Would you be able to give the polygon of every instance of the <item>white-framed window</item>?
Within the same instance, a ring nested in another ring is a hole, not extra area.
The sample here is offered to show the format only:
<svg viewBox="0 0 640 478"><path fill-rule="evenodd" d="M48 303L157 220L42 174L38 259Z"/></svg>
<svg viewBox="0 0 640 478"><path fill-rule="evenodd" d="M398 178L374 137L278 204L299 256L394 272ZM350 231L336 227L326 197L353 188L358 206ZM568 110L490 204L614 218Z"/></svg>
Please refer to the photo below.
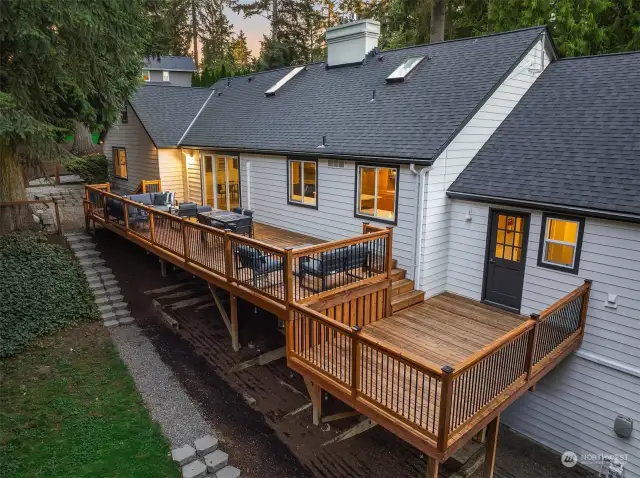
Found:
<svg viewBox="0 0 640 478"><path fill-rule="evenodd" d="M151 81L150 75L150 71L148 70L142 70L142 77L145 82L147 82Z"/></svg>
<svg viewBox="0 0 640 478"><path fill-rule="evenodd" d="M544 214L542 223L538 264L540 266L572 273L578 272L582 241L582 237L584 226L584 219L580 218L549 214Z"/></svg>
<svg viewBox="0 0 640 478"><path fill-rule="evenodd" d="M288 159L288 203L308 207L317 208L317 161L313 160Z"/></svg>
<svg viewBox="0 0 640 478"><path fill-rule="evenodd" d="M162 72L163 76L163 82L169 82L170 80L170 76L169 71L164 71Z"/></svg>
<svg viewBox="0 0 640 478"><path fill-rule="evenodd" d="M384 222L395 223L397 214L397 195L399 171L397 167L381 166L358 164L356 168L356 182L357 186L356 197L356 217L373 218Z"/></svg>

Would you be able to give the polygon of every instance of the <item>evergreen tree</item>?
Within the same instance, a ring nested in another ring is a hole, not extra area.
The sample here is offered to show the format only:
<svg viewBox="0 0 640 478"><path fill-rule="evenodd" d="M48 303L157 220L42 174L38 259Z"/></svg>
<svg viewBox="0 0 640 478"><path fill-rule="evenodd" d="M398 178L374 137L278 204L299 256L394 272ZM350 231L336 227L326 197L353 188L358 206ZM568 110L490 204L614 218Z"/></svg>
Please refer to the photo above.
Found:
<svg viewBox="0 0 640 478"><path fill-rule="evenodd" d="M114 0L107 2L60 0L53 2L25 2L21 0L3 0L0 4L0 116L0 202L27 199L20 170L24 160L38 165L43 160L62 155L55 141L71 130L77 121L92 128L106 125L119 117L122 105L139 84L143 57L147 53L149 26L143 0ZM27 209L0 208L0 230L10 231L31 219Z"/></svg>
<svg viewBox="0 0 640 478"><path fill-rule="evenodd" d="M250 70L253 63L250 50L248 49L246 36L241 29L239 33L232 43L232 51L233 61L236 71L246 72Z"/></svg>
<svg viewBox="0 0 640 478"><path fill-rule="evenodd" d="M222 64L228 64L233 63L233 59L231 51L232 41L232 26L229 22L223 10L224 5L222 0L200 0L199 29L202 42L203 60L203 69L215 69Z"/></svg>

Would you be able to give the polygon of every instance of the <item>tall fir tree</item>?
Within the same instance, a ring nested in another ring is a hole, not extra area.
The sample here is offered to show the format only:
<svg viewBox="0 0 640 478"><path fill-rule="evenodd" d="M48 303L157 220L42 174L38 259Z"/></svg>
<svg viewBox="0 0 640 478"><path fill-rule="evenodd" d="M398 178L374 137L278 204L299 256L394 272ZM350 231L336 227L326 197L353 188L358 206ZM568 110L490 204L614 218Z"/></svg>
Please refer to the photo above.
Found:
<svg viewBox="0 0 640 478"><path fill-rule="evenodd" d="M236 71L244 73L249 71L252 67L253 61L250 50L248 48L246 34L241 30L233 40L231 49L232 51L233 61Z"/></svg>
<svg viewBox="0 0 640 478"><path fill-rule="evenodd" d="M224 5L223 0L200 0L199 11L199 29L202 45L202 69L215 69L224 64L228 66L233 63L233 57L231 52L232 38L232 26L229 22L224 12Z"/></svg>

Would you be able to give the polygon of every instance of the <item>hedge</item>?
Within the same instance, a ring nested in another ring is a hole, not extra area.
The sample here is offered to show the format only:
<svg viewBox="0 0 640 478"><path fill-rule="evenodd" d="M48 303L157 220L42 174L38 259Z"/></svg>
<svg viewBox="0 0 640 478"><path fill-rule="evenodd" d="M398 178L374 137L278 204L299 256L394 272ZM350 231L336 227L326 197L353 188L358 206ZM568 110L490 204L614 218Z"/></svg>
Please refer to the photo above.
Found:
<svg viewBox="0 0 640 478"><path fill-rule="evenodd" d="M70 172L78 175L85 181L90 184L95 184L108 182L108 164L105 155L101 153L97 153L75 158L68 161L65 165L66 169Z"/></svg>
<svg viewBox="0 0 640 478"><path fill-rule="evenodd" d="M49 243L43 234L28 232L17 232L0 237L0 359L16 354L35 338L76 324L82 321L98 319L99 314L81 267L73 261L69 252L63 247Z"/></svg>

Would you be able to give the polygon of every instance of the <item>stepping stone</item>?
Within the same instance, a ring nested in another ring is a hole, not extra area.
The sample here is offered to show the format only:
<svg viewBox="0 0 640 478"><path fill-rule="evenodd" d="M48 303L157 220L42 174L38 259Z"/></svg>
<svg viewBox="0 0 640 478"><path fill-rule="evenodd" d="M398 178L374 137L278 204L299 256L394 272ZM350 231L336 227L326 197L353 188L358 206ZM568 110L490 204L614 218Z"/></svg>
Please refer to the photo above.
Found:
<svg viewBox="0 0 640 478"><path fill-rule="evenodd" d="M113 310L112 305L107 303L100 305L98 307L99 312L102 314L110 312L114 311Z"/></svg>
<svg viewBox="0 0 640 478"><path fill-rule="evenodd" d="M106 303L108 300L106 296L107 295L107 291L103 288L98 288L100 289L96 289L92 290L95 300L96 299L104 297ZM97 299L96 302L97 304Z"/></svg>
<svg viewBox="0 0 640 478"><path fill-rule="evenodd" d="M100 255L100 252L96 250L86 249L83 250L77 251L76 250L75 254L78 259L83 258L89 258L96 257Z"/></svg>
<svg viewBox="0 0 640 478"><path fill-rule="evenodd" d="M178 448L172 450L171 454L173 460L179 463L179 465L183 466L196 460L196 450L189 445L185 445L185 446Z"/></svg>
<svg viewBox="0 0 640 478"><path fill-rule="evenodd" d="M183 478L199 478L204 477L207 473L207 467L200 461L195 461L182 467L182 472Z"/></svg>
<svg viewBox="0 0 640 478"><path fill-rule="evenodd" d="M122 325L126 325L130 324L134 322L134 318L130 316L126 316L128 317L120 318L119 317L118 322Z"/></svg>
<svg viewBox="0 0 640 478"><path fill-rule="evenodd" d="M118 281L114 279L110 279L104 280L104 276L102 279L103 279L105 287L114 286L118 286Z"/></svg>
<svg viewBox="0 0 640 478"><path fill-rule="evenodd" d="M102 319L105 321L117 320L116 318L116 314L112 312L107 312L101 314Z"/></svg>
<svg viewBox="0 0 640 478"><path fill-rule="evenodd" d="M115 275L112 273L103 273L105 274L101 274L101 279L104 281L115 279Z"/></svg>
<svg viewBox="0 0 640 478"><path fill-rule="evenodd" d="M91 267L104 264L106 262L104 259L96 258L84 258L79 260L79 263L83 266L87 267Z"/></svg>
<svg viewBox="0 0 640 478"><path fill-rule="evenodd" d="M128 316L130 314L129 310L125 309L120 309L115 311L115 314L117 318Z"/></svg>
<svg viewBox="0 0 640 478"><path fill-rule="evenodd" d="M107 304L109 303L109 300L106 296L96 297L95 301L96 305L101 306L99 305Z"/></svg>
<svg viewBox="0 0 640 478"><path fill-rule="evenodd" d="M111 269L105 266L101 266L103 265L99 266L94 269L96 273L101 274L112 273Z"/></svg>
<svg viewBox="0 0 640 478"><path fill-rule="evenodd" d="M103 325L107 327L112 327L120 325L118 324L120 323L116 320L106 320L108 321L104 321Z"/></svg>
<svg viewBox="0 0 640 478"><path fill-rule="evenodd" d="M122 301L116 302L111 301L111 303L112 307L116 310L122 309L126 309L128 306L128 304L127 303Z"/></svg>
<svg viewBox="0 0 640 478"><path fill-rule="evenodd" d="M117 294L113 295L109 295L108 299L109 299L110 302L115 303L122 301L123 301L124 297L122 294Z"/></svg>
<svg viewBox="0 0 640 478"><path fill-rule="evenodd" d="M88 281L89 287L92 291L100 289L104 287L102 283L99 279L95 278L92 279Z"/></svg>
<svg viewBox="0 0 640 478"><path fill-rule="evenodd" d="M238 478L242 475L241 474L240 470L234 467L229 465L220 470L215 474L215 478Z"/></svg>
<svg viewBox="0 0 640 478"><path fill-rule="evenodd" d="M194 444L196 451L198 455L203 456L208 454L214 451L218 448L218 439L210 435L207 435L195 440Z"/></svg>
<svg viewBox="0 0 640 478"><path fill-rule="evenodd" d="M120 288L116 286L111 286L107 288L106 289L107 294L111 295L115 295L120 293Z"/></svg>
<svg viewBox="0 0 640 478"><path fill-rule="evenodd" d="M216 472L227 466L228 462L228 454L218 449L204 457L204 461L207 466L208 471L212 473Z"/></svg>

